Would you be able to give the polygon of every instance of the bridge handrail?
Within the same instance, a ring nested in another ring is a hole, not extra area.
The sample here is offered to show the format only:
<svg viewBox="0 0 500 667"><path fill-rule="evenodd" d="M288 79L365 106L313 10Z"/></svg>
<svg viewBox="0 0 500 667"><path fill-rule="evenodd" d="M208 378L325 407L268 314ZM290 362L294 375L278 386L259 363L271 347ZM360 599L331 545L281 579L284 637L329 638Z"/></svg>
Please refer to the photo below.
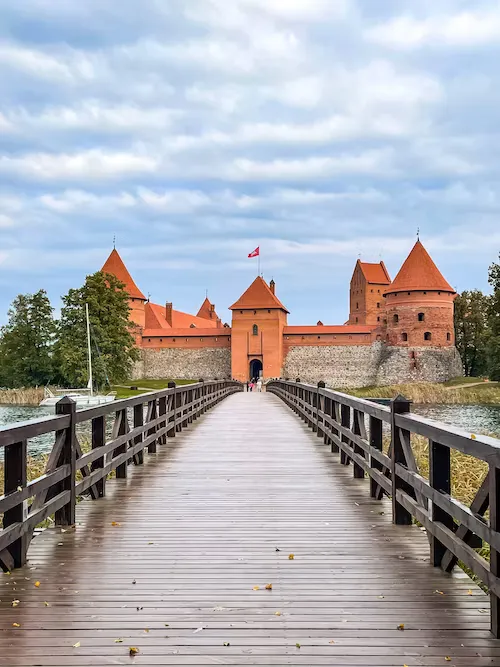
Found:
<svg viewBox="0 0 500 667"><path fill-rule="evenodd" d="M385 494L391 499L393 524L411 525L415 520L425 528L429 539L431 564L450 572L459 561L465 565L467 573L477 576L488 588L491 602L491 630L496 637L500 637L500 440L470 432L411 413L411 403L401 395L391 401L388 408L367 399L358 398L326 388L322 382L315 386L298 381L277 380L269 382L266 390L277 395L302 418L333 452L340 452L340 463L346 465L353 464L353 477L363 479L367 475L370 481L370 496L380 501ZM452 496L451 450L485 461L489 470L469 507ZM419 472L412 445L412 436L421 436L429 442L429 472L428 479ZM475 551L483 546L483 540L491 547L489 561ZM489 509L489 519L484 518Z"/></svg>
<svg viewBox="0 0 500 667"><path fill-rule="evenodd" d="M0 427L0 446L4 454L4 495L0 497L0 511L3 515L3 528L0 532L0 564L5 571L24 565L35 527L54 513L56 526L74 526L77 497L88 491L93 500L104 497L108 473L116 471L116 478L126 478L129 464L141 465L144 460L144 449L150 454L156 453L158 445L163 445L207 410L229 395L244 388L240 382L226 380L208 380L177 386L172 381L167 388L77 411L75 402L68 397L62 398L56 405L56 415ZM35 480L28 481L28 442L30 438L54 432L54 443L48 457L45 473ZM83 422L91 422L91 450L84 454L75 427ZM106 439L106 418L110 414L114 420L110 439Z"/></svg>

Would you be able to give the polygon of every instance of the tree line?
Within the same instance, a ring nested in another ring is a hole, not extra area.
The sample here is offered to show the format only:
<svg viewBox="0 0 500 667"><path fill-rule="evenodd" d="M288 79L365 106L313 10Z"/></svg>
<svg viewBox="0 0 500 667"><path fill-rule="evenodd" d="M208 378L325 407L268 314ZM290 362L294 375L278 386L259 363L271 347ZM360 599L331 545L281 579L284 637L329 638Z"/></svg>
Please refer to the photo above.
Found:
<svg viewBox="0 0 500 667"><path fill-rule="evenodd" d="M129 320L129 298L124 285L114 275L98 272L87 277L83 286L77 289L70 289L63 298L60 316L57 320L46 291L42 289L33 294L20 294L14 300L8 312L8 323L0 329L0 385L11 388L37 386L52 384L67 387L85 387L88 382L86 318L84 305L88 303L92 345L91 347L94 383L102 387L126 380L130 375L133 363L139 357Z"/></svg>
<svg viewBox="0 0 500 667"><path fill-rule="evenodd" d="M489 283L492 289L492 293L488 295L477 289L463 292L455 298L455 324L456 346L461 356L464 368L464 375L474 377L487 376L496 381L500 381L500 264L494 262L489 269Z"/></svg>

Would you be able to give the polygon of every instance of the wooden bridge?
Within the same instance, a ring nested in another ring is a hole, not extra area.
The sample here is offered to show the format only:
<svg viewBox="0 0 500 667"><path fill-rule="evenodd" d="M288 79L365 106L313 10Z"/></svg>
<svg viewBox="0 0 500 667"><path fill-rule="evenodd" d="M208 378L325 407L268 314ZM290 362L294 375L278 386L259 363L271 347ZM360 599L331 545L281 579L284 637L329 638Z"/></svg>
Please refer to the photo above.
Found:
<svg viewBox="0 0 500 667"><path fill-rule="evenodd" d="M169 389L75 413L73 403L62 400L56 416L0 429L0 443L5 455L5 494L0 500L5 528L0 533L0 557L11 574L0 575L0 664L12 666L154 665L461 666L467 667L500 666L498 603L498 529L499 441L464 433L410 414L408 402L399 399L388 407L298 382L275 381L265 393L243 393L235 382L207 382ZM470 509L451 497L450 448L487 460L490 472ZM54 442L44 477L27 482L27 444L34 436L54 432ZM417 474L411 447L412 432L430 439L430 479ZM489 586L489 597L459 567L446 574L459 558ZM54 514L56 525L31 538L37 524ZM475 550L482 541L491 545L489 564ZM85 447L83 425L88 424L90 448Z"/></svg>

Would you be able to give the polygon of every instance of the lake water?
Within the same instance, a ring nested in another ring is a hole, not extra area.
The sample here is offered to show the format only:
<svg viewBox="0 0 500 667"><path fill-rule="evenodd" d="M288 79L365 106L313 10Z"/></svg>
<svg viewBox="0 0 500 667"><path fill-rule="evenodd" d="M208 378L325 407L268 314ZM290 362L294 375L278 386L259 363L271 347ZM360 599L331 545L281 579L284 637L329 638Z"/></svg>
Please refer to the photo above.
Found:
<svg viewBox="0 0 500 667"><path fill-rule="evenodd" d="M500 406L484 405L412 405L413 412L432 419L456 426L470 432L494 435L500 438ZM27 407L17 406L0 406L0 426L17 421L23 421L55 413L53 408ZM51 450L54 439L53 433L30 440L29 445L29 455L35 455ZM83 424L78 426L79 436L84 437L90 437L90 424Z"/></svg>

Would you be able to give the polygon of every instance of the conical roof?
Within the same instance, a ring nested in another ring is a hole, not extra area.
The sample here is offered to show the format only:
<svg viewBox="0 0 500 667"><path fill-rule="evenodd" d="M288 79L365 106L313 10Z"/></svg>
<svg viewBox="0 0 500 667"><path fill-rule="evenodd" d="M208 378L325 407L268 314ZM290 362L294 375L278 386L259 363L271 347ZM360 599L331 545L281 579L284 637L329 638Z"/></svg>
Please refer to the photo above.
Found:
<svg viewBox="0 0 500 667"><path fill-rule="evenodd" d="M113 275L121 282L125 284L125 290L131 298L134 298L146 300L143 294L136 285L124 263L116 249L113 249L101 270L104 273L108 273Z"/></svg>
<svg viewBox="0 0 500 667"><path fill-rule="evenodd" d="M418 240L405 261L396 277L384 294L388 294L405 291L443 291L454 293L456 292L445 279L420 241Z"/></svg>
<svg viewBox="0 0 500 667"><path fill-rule="evenodd" d="M217 315L215 311L215 308L208 298L207 296L201 306L196 316L209 320L217 320Z"/></svg>
<svg viewBox="0 0 500 667"><path fill-rule="evenodd" d="M249 287L235 303L230 308L230 310L243 309L281 309L287 313L289 312L272 292L266 282L259 275Z"/></svg>

